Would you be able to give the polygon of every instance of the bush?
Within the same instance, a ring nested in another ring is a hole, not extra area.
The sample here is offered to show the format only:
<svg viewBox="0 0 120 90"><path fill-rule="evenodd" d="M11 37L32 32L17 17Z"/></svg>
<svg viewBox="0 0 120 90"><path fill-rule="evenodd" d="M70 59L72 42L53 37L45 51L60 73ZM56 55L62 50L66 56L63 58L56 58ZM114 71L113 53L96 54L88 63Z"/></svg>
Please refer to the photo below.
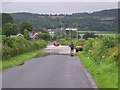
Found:
<svg viewBox="0 0 120 90"><path fill-rule="evenodd" d="M43 40L47 41L51 40L52 37L47 33L39 33L38 36L39 39L43 39Z"/></svg>
<svg viewBox="0 0 120 90"><path fill-rule="evenodd" d="M3 25L2 30L3 28L2 32L3 30L2 34L8 36L12 35L16 35L18 32L16 25L17 24L9 23L5 23L7 24Z"/></svg>
<svg viewBox="0 0 120 90"><path fill-rule="evenodd" d="M83 39L87 40L89 38L94 38L99 37L93 33L90 33L89 32L85 33L85 35L83 37Z"/></svg>
<svg viewBox="0 0 120 90"><path fill-rule="evenodd" d="M26 39L22 37L7 37L3 36L3 40L2 51L3 56L2 54L3 58L3 60L8 58L13 57L17 55L19 55L27 52L30 51L41 49L46 47L47 45L47 43L43 40L31 40L31 41Z"/></svg>
<svg viewBox="0 0 120 90"><path fill-rule="evenodd" d="M82 62L86 67L92 75L93 77L96 81L98 87L101 88L118 88L118 63L117 63L119 59L118 58L118 44L117 42L118 38L113 36L107 36L109 37L104 37L100 39L97 38L97 39L90 38L87 40L86 41L83 48L84 48L83 52L81 52L77 54L80 58L80 59Z"/></svg>
<svg viewBox="0 0 120 90"><path fill-rule="evenodd" d="M113 37L104 37L106 38L98 39L93 39L91 38L86 41L84 47L84 53L85 53L89 54L87 55L93 58L93 60L97 62L98 63L102 61L102 60L105 61L103 60L108 60L109 62L113 61L117 61L118 59L117 60L118 56L118 52L117 54L118 50L117 43L117 38Z"/></svg>
<svg viewBox="0 0 120 90"><path fill-rule="evenodd" d="M23 35L25 39L26 38L28 41L30 39L29 32L30 31L26 29L23 31Z"/></svg>
<svg viewBox="0 0 120 90"><path fill-rule="evenodd" d="M72 39L72 40L70 39L61 39L59 40L60 44L64 45L68 45L69 46L72 41L73 41L74 45L74 46L83 45L84 45L85 41L84 39Z"/></svg>
<svg viewBox="0 0 120 90"><path fill-rule="evenodd" d="M80 52L78 54L80 58L80 59L85 66L91 74L95 80L98 88L118 88L118 68L114 62L112 63L105 62L105 61L100 63L100 64L94 62L92 57L89 57L86 53Z"/></svg>

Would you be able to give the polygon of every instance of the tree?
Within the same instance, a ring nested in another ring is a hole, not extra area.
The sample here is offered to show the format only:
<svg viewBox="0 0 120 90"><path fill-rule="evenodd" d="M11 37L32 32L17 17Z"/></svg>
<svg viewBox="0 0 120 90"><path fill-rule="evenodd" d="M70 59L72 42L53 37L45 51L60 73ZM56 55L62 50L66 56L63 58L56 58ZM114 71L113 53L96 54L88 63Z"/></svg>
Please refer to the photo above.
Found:
<svg viewBox="0 0 120 90"><path fill-rule="evenodd" d="M29 34L29 32L26 28L23 32L24 39L25 37L28 41L30 39Z"/></svg>
<svg viewBox="0 0 120 90"><path fill-rule="evenodd" d="M22 22L24 23L20 24L20 31L22 34L24 30L27 29L29 31L33 30L32 29L32 25L33 26L30 22Z"/></svg>
<svg viewBox="0 0 120 90"><path fill-rule="evenodd" d="M3 26L2 34L8 36L12 35L16 35L18 32L16 25L17 24L7 23L4 25Z"/></svg>
<svg viewBox="0 0 120 90"><path fill-rule="evenodd" d="M43 28L39 30L41 31L39 32L44 33L48 33L48 31L44 28Z"/></svg>
<svg viewBox="0 0 120 90"><path fill-rule="evenodd" d="M58 30L54 30L54 36L57 38L55 39L59 39L63 37L65 33L64 34L63 30L57 29Z"/></svg>
<svg viewBox="0 0 120 90"><path fill-rule="evenodd" d="M2 13L2 25L6 24L7 23L13 23L14 21L11 15L10 14Z"/></svg>
<svg viewBox="0 0 120 90"><path fill-rule="evenodd" d="M47 41L51 40L51 36L49 34L45 33L39 33L38 36L39 39L43 39L43 40Z"/></svg>
<svg viewBox="0 0 120 90"><path fill-rule="evenodd" d="M94 38L99 37L93 33L91 33L87 32L83 37L83 39L87 40L89 38Z"/></svg>
<svg viewBox="0 0 120 90"><path fill-rule="evenodd" d="M78 36L77 37L77 32L76 31L72 31L71 35L72 33L72 38L81 38L81 37L78 32Z"/></svg>
<svg viewBox="0 0 120 90"><path fill-rule="evenodd" d="M15 21L15 22L20 23L26 21L32 22L36 27L37 32L38 30L40 31L39 27L40 28L45 28L50 29L63 28L61 27L68 28L76 28L76 18L78 17L77 23L78 21L78 27L82 30L86 30L84 31L89 30L89 31L91 30L102 31L100 30L108 31L112 31L114 32L118 30L117 28L118 26L120 27L118 24L118 21L120 21L118 17L120 16L120 15L117 14L118 10L119 9L112 9L110 10L106 10L97 12L89 13L75 13L68 15L70 14L56 15L50 15L42 14L38 15L40 14L24 13L17 13L11 14Z"/></svg>

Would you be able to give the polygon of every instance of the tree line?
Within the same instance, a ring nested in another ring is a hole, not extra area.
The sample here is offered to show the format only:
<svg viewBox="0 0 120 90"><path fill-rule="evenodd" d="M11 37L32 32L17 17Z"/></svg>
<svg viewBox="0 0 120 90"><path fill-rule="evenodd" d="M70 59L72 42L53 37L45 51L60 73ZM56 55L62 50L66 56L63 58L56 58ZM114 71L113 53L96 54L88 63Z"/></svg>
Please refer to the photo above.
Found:
<svg viewBox="0 0 120 90"><path fill-rule="evenodd" d="M36 26L37 31L40 31L41 28L51 29L62 28L76 28L78 23L78 26L79 30L85 30L102 31L117 31L118 19L118 9L112 9L110 10L106 10L90 13L80 13L64 14L54 14L56 15L48 14L41 14L25 13L11 13L11 15L15 21L15 22L19 24L25 21L29 21L30 22Z"/></svg>
<svg viewBox="0 0 120 90"><path fill-rule="evenodd" d="M34 24L28 21L25 21L19 24L15 22L13 18L10 14L2 13L2 35L6 35L7 37L13 35L17 35L19 33L23 34L24 38L25 38L29 40L30 39L29 34L30 31L32 31L32 26L33 28ZM51 37L46 29L42 28L41 29L40 31L42 32L38 33L38 38L42 39L46 41L48 41L52 38Z"/></svg>
<svg viewBox="0 0 120 90"><path fill-rule="evenodd" d="M39 34L38 35L38 39L36 40L30 40L29 37L29 30L30 32L33 25L32 23L28 22L24 22L19 25L19 26L18 28L18 24L14 22L14 20L10 14L3 13L2 16L2 36L1 34L2 40L2 60L7 60L12 57L16 57L15 56L23 54L29 52L41 49L46 47L47 46L47 42L50 38L50 34L49 36L48 33L43 29L41 33ZM17 33L21 33L25 36L21 37L22 36L17 37L16 34L19 34ZM12 37L12 35L16 35L14 36L16 37Z"/></svg>

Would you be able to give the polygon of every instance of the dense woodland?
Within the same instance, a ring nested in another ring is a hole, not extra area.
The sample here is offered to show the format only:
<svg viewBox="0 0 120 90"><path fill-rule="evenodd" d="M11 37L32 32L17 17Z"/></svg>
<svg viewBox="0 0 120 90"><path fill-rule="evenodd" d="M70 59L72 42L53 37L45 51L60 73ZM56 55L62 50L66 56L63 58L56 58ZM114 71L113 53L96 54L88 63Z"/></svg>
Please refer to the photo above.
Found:
<svg viewBox="0 0 120 90"><path fill-rule="evenodd" d="M37 14L21 12L22 13L10 13L10 14L13 18L16 24L17 22L18 26L20 24L23 22L27 21L30 22L35 25L35 26L38 32L42 28L50 29L63 28L76 28L78 25L79 30L83 30L88 31L86 30L99 31L117 31L118 19L118 9L112 9L110 10L106 10L90 13L85 13L87 12L81 13L64 14L57 14L59 15L55 14L56 15L48 14Z"/></svg>

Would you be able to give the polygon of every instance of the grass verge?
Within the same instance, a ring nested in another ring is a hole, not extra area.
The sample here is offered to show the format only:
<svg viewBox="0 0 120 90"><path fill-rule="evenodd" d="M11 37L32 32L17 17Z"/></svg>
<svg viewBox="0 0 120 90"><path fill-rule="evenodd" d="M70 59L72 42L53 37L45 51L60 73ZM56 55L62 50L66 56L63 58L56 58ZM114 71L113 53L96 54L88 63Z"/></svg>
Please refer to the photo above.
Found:
<svg viewBox="0 0 120 90"><path fill-rule="evenodd" d="M28 52L24 54L19 55L3 61L0 61L0 70L4 69L15 66L19 65L23 63L27 60L28 60L33 57L37 55L40 51L36 50L37 51Z"/></svg>
<svg viewBox="0 0 120 90"><path fill-rule="evenodd" d="M109 63L105 61L100 63L100 64L95 63L92 58L88 57L87 55L82 52L81 52L77 53L77 54L82 62L91 74L95 80L98 88L118 88L118 68L116 64L117 63Z"/></svg>

